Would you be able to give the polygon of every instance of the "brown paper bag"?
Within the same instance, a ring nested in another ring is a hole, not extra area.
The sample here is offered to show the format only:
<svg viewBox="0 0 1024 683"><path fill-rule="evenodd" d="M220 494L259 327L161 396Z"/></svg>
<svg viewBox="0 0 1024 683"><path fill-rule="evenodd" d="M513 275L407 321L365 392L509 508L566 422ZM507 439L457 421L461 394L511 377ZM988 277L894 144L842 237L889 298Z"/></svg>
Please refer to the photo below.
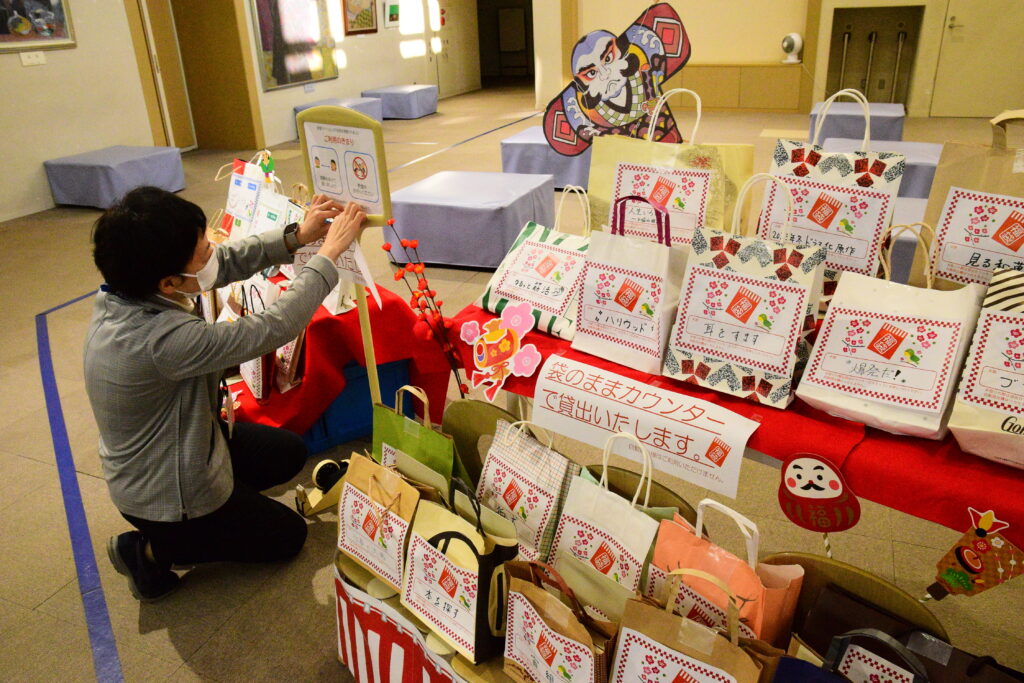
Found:
<svg viewBox="0 0 1024 683"><path fill-rule="evenodd" d="M414 517L420 497L419 492L399 474L353 452L345 478L339 503L339 520L338 549L393 588L400 590L408 532Z"/></svg>
<svg viewBox="0 0 1024 683"><path fill-rule="evenodd" d="M931 250L938 289L956 289L961 284L973 283L988 284L992 271L998 268L1024 269L1024 171L1024 148L1007 148L1007 123L1024 121L1024 109L1004 112L992 120L992 145L951 142L945 144L936 170L923 221L936 229L936 238ZM924 286L927 261L918 249L911 271L910 284Z"/></svg>

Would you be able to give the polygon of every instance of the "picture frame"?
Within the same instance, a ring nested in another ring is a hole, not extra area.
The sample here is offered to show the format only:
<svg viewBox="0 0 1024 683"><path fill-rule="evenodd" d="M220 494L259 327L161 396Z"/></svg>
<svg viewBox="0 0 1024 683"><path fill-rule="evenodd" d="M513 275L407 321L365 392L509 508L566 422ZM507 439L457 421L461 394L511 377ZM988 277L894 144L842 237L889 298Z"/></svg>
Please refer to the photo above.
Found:
<svg viewBox="0 0 1024 683"><path fill-rule="evenodd" d="M382 24L384 28L398 28L400 24L400 4L399 0L381 0L382 12Z"/></svg>
<svg viewBox="0 0 1024 683"><path fill-rule="evenodd" d="M345 36L373 33L378 32L377 0L341 0L345 32Z"/></svg>
<svg viewBox="0 0 1024 683"><path fill-rule="evenodd" d="M0 0L0 53L72 48L76 46L71 14L68 0L36 0L32 2L26 2L19 0Z"/></svg>
<svg viewBox="0 0 1024 683"><path fill-rule="evenodd" d="M330 21L327 3L334 0L250 0L258 64L263 90L268 91L337 78L339 73L334 57L335 43L330 30Z"/></svg>

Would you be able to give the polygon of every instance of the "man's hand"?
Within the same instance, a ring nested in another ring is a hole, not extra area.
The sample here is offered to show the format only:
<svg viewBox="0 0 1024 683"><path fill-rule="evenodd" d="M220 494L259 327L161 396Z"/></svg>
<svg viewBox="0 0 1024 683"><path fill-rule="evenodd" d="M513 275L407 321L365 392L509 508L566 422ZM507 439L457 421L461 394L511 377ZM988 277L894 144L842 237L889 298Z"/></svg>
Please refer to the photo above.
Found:
<svg viewBox="0 0 1024 683"><path fill-rule="evenodd" d="M353 202L349 202L341 212L334 219L326 233L323 244L317 253L323 255L334 263L348 248L361 231L366 215L362 208Z"/></svg>
<svg viewBox="0 0 1024 683"><path fill-rule="evenodd" d="M306 245L323 238L328 231L329 225L325 220L334 218L342 212L342 205L323 194L318 194L313 197L305 217L296 234L300 245Z"/></svg>

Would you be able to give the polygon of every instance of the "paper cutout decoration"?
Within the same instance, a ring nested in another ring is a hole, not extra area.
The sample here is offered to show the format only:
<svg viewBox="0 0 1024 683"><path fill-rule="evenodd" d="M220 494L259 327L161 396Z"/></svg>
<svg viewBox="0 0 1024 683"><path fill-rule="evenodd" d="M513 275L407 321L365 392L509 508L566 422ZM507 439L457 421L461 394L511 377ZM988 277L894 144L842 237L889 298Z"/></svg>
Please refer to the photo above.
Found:
<svg viewBox="0 0 1024 683"><path fill-rule="evenodd" d="M521 343L522 338L534 325L533 308L527 303L504 307L500 319L489 320L481 327L475 320L462 325L459 338L473 347L473 359L476 370L471 373L471 383L474 388L484 384L489 385L483 393L491 403L509 376L529 377L537 370L542 358L535 345Z"/></svg>
<svg viewBox="0 0 1024 683"><path fill-rule="evenodd" d="M927 588L927 593L937 601L951 594L972 596L1006 582L1024 572L1024 553L999 533L1007 528L1009 524L996 518L994 511L990 510L983 513L973 508L968 508L973 527L938 561L936 582Z"/></svg>
<svg viewBox="0 0 1024 683"><path fill-rule="evenodd" d="M583 36L574 47L571 58L573 81L548 104L544 121L544 133L555 152L568 156L580 155L589 147L594 136L617 134L640 138L647 138L653 106L662 93L662 84L685 65L691 54L690 42L681 20L675 10L666 2L651 6L620 35L604 30L594 31ZM659 115L653 139L662 142L679 142L683 141L667 104Z"/></svg>
<svg viewBox="0 0 1024 683"><path fill-rule="evenodd" d="M821 456L805 453L798 453L790 457L783 465L778 497L781 508L790 521L807 530L824 533L848 530L858 523L861 512L858 498L846 482L838 468Z"/></svg>

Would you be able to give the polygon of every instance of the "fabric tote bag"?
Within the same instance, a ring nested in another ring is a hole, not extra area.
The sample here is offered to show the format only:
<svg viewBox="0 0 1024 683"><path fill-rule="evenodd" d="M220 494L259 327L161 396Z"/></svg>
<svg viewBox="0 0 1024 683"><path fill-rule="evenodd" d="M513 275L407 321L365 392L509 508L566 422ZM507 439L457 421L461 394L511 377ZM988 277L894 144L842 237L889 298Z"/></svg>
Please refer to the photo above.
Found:
<svg viewBox="0 0 1024 683"><path fill-rule="evenodd" d="M589 210L585 191L575 186L568 186L563 189L554 228L548 228L531 221L525 225L489 282L477 305L499 316L506 305L528 303L533 309L536 330L571 341L575 334L577 308L590 233ZM580 200L584 216L584 235L570 234L561 230L563 210L566 198L571 193Z"/></svg>
<svg viewBox="0 0 1024 683"><path fill-rule="evenodd" d="M1020 469L1024 469L1024 273L1013 270L997 270L992 276L982 308L948 426L964 451Z"/></svg>
<svg viewBox="0 0 1024 683"><path fill-rule="evenodd" d="M813 407L890 432L940 440L945 434L955 388L986 289L974 283L955 291L932 290L930 276L925 289L851 273L842 279L821 327L797 395ZM903 225L891 228L893 236L912 227ZM888 253L883 260L883 271L890 273ZM924 231L932 230L924 224L914 224Z"/></svg>
<svg viewBox="0 0 1024 683"><path fill-rule="evenodd" d="M1003 268L1024 271L1024 254L1020 251L1024 243L1024 149L1007 146L1007 124L1024 122L1024 109L1004 112L991 120L992 140L991 145L954 142L945 143L936 169L925 212L924 222L935 227L936 237L930 251L936 289L954 289L960 284L974 283L987 284L993 270ZM915 256L909 282L917 286L924 286L928 261L920 250Z"/></svg>
<svg viewBox="0 0 1024 683"><path fill-rule="evenodd" d="M579 474L580 466L551 449L550 435L546 446L526 431L527 421L512 424L499 419L496 424L496 431L484 461L476 495L481 504L513 522L518 533L520 557L529 560L546 561L554 535L559 513L566 497L572 477Z"/></svg>
<svg viewBox="0 0 1024 683"><path fill-rule="evenodd" d="M673 569L686 568L702 570L721 579L735 595L742 596L738 627L743 637L760 639L775 644L788 642L790 629L803 580L804 570L800 565L771 565L758 562L760 534L754 522L732 509L709 498L698 503L696 529L672 520L662 520L658 533L644 594L652 597L665 595L665 585ZM725 628L728 604L723 594L712 585L699 579L685 577L678 584L673 594L672 609L677 613L712 628ZM708 510L720 511L734 521L744 536L747 554L745 561L703 537L704 521Z"/></svg>
<svg viewBox="0 0 1024 683"><path fill-rule="evenodd" d="M712 575L697 570L679 569L672 574L699 578L712 584L727 597L729 604L726 634L673 614L670 601L665 607L656 606L645 600L631 600L627 603L620 627L618 644L610 680L614 683L707 683L718 682L757 683L762 675L759 665L740 647L736 599L729 587Z"/></svg>
<svg viewBox="0 0 1024 683"><path fill-rule="evenodd" d="M794 381L811 351L805 336L813 328L822 286L825 252L822 247L801 247L793 244L739 236L740 210L733 213L732 233L701 228L696 231L687 260L687 269L672 330L669 337L662 371L663 375L783 409L792 401ZM755 183L765 181L781 187L780 195L788 200L789 193L784 181L764 173L752 176L740 191L739 203Z"/></svg>
<svg viewBox="0 0 1024 683"><path fill-rule="evenodd" d="M587 614L561 576L550 566L535 562L507 562L504 567L509 587L509 595L504 656L504 673L519 683L545 683L562 680L578 683L603 683L607 681L618 627L615 623L596 619Z"/></svg>
<svg viewBox="0 0 1024 683"><path fill-rule="evenodd" d="M565 576L563 565L568 564L587 565L601 575L633 592L639 588L645 566L659 524L636 506L645 479L651 478L653 467L647 450L635 436L621 431L608 439L603 450L603 463L606 467L612 447L617 440L625 440L640 449L644 465L643 473L631 502L607 490L607 469L603 473L600 483L596 485L579 476L573 478L558 524L552 548L553 558L552 565Z"/></svg>
<svg viewBox="0 0 1024 683"><path fill-rule="evenodd" d="M611 232L594 232L591 236L577 316L577 329L571 348L644 372L655 374L659 372L669 328L678 301L679 289L686 257L683 249L669 245L665 210L642 197L631 196L618 199ZM654 208L660 243L624 236L623 227L627 206L631 203L641 203Z"/></svg>
<svg viewBox="0 0 1024 683"><path fill-rule="evenodd" d="M827 250L824 290L824 302L832 296L841 272L855 272L869 277L877 274L883 235L890 224L895 202L905 169L905 158L902 154L871 151L870 112L866 98L859 91L848 89L837 92L823 103L812 140L808 143L780 138L773 153L770 173L783 177L790 189L794 203L793 218L788 237L781 228L785 207L776 188L769 188L764 194L758 232L760 238L791 241L803 246L821 246ZM851 153L828 152L818 145L823 122L833 102L842 97L848 97L861 104L865 118L865 133L859 151Z"/></svg>
<svg viewBox="0 0 1024 683"><path fill-rule="evenodd" d="M271 390L274 385L275 351L271 351L256 358L242 362L239 366L240 374L259 404L269 400ZM280 287L259 276L242 284L243 308L243 315L252 315L261 313L275 303L280 293Z"/></svg>

